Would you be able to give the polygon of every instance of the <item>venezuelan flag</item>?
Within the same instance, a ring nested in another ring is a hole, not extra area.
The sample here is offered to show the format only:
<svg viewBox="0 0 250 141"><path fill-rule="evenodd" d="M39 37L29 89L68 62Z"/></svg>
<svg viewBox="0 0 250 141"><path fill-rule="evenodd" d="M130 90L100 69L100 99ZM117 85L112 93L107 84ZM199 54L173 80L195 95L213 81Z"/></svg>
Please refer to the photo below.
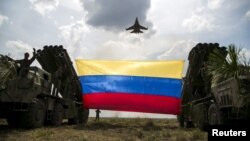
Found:
<svg viewBox="0 0 250 141"><path fill-rule="evenodd" d="M83 60L76 60L80 81L83 89L82 94L83 101L86 108L95 109L100 109L124 111L144 112L151 113L179 114L180 109L180 99L182 83L182 74L184 61L105 61Z"/></svg>

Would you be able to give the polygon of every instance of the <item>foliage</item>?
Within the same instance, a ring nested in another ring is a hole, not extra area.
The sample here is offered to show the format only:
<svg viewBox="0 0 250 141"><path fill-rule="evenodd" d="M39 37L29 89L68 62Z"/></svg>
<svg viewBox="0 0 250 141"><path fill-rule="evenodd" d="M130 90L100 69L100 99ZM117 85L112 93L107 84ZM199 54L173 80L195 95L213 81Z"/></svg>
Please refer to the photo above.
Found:
<svg viewBox="0 0 250 141"><path fill-rule="evenodd" d="M234 45L235 44L231 44L227 49L227 55L223 54L220 50L215 48L212 53L209 54L208 65L208 71L209 73L212 77L212 82L214 82L216 83L221 80L226 79L233 77L238 78L240 74L241 75L246 74L250 72L249 65L249 63L246 59L245 55L241 53L242 50Z"/></svg>

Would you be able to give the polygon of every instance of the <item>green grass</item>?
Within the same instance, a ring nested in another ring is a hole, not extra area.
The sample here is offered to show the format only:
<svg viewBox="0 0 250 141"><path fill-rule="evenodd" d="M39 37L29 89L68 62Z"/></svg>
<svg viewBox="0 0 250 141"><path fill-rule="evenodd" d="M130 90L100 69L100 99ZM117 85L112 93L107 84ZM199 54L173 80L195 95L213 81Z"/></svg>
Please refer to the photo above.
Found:
<svg viewBox="0 0 250 141"><path fill-rule="evenodd" d="M90 118L86 126L80 125L69 125L66 123L59 127L45 127L31 130L10 128L6 122L0 121L0 141L4 140L5 141L28 141L26 140L41 141L49 140L58 141L120 141L197 141L203 141L207 140L207 133L201 131L197 129L183 129L179 128L177 120L173 119L154 119L132 118L101 118L99 122L95 122L93 118Z"/></svg>

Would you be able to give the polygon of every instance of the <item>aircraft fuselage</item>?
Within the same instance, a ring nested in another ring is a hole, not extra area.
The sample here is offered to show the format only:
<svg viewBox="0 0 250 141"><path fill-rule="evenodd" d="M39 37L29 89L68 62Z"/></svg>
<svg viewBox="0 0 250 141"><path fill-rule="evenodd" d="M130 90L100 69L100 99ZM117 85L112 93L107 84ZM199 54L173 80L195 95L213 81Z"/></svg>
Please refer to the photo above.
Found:
<svg viewBox="0 0 250 141"><path fill-rule="evenodd" d="M126 29L127 30L134 30L129 33L143 33L140 29L146 30L149 28L144 27L139 24L138 18L136 18L134 25Z"/></svg>

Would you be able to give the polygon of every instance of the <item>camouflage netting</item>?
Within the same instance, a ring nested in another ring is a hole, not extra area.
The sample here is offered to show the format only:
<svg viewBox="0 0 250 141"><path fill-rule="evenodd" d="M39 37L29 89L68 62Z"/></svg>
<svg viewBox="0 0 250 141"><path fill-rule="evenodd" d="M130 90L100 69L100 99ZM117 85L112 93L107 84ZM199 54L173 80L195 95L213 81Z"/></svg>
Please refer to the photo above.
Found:
<svg viewBox="0 0 250 141"><path fill-rule="evenodd" d="M12 79L16 76L16 71L17 73L16 69L15 62L11 61L9 57L1 55L0 56L0 90L3 89L5 89L7 80Z"/></svg>

